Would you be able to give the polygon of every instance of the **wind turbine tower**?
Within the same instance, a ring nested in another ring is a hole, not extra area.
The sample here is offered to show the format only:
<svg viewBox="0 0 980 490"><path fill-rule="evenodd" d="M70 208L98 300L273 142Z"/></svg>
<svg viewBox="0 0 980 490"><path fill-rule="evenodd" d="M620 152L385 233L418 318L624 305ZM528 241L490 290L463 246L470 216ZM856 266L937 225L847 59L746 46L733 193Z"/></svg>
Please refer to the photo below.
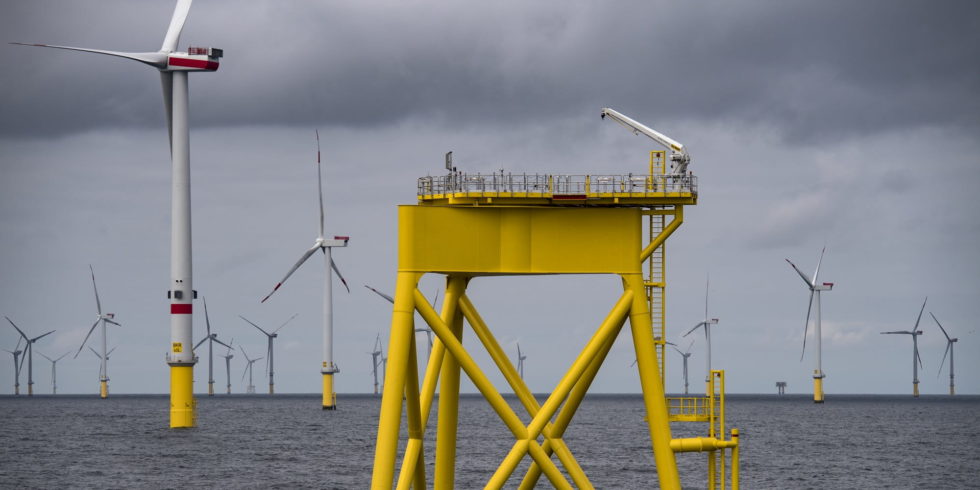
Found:
<svg viewBox="0 0 980 490"><path fill-rule="evenodd" d="M18 341L15 347L15 350L11 351L4 349L8 353L12 354L14 362L14 373L15 375L14 392L15 395L19 395L19 378L20 370L22 366L23 360L20 356L23 352L20 348L20 342L22 338L18 337Z"/></svg>
<svg viewBox="0 0 980 490"><path fill-rule="evenodd" d="M211 333L209 318L207 310L206 301L202 297L202 301L204 305L206 320L206 327L207 335L194 346L195 351L203 342L208 341L209 349L209 358L208 371L209 375L208 388L208 395L213 397L214 393L213 362L213 343L217 342L219 344L226 347L230 350L230 346L217 339L217 334Z"/></svg>
<svg viewBox="0 0 980 490"><path fill-rule="evenodd" d="M319 249L324 255L324 270L323 327L323 353L321 369L323 391L322 398L322 409L327 410L334 410L336 406L336 394L334 390L333 374L340 372L333 359L332 273L336 272L339 278L349 293L349 287L332 258L332 247L346 247L349 240L349 236L334 236L331 240L324 237L325 232L320 153L318 130L316 134L317 150L317 168L320 224L319 222L319 234L313 246L305 252L274 288L261 302L268 300L297 269L314 253Z"/></svg>
<svg viewBox="0 0 980 490"><path fill-rule="evenodd" d="M98 315L96 320L93 324L79 348L74 357L76 359L95 328L101 324L101 342L102 352L100 356L102 360L100 371L100 397L105 400L108 396L108 388L107 363L108 359L107 344L107 330L106 323L110 323L117 326L121 326L119 323L115 322L113 313L107 313L103 314L94 275L94 269L90 266L90 270L93 284L93 288L97 305L97 309Z"/></svg>
<svg viewBox="0 0 980 490"><path fill-rule="evenodd" d="M71 352L67 352L61 356L55 359L53 359L39 352L39 354L52 363L52 394L57 394L56 373L56 363L69 354Z"/></svg>
<svg viewBox="0 0 980 490"><path fill-rule="evenodd" d="M822 250L812 280L788 259L785 259L801 277L810 291L810 297L803 339L803 349L801 353L801 362L805 351L807 330L809 325L810 314L815 304L815 320L816 366L813 373L814 385L814 403L824 403L823 380L826 376L822 370L822 352L821 311L820 292L832 290L833 284L826 282L818 284L818 277L821 263L825 250L825 246Z"/></svg>
<svg viewBox="0 0 980 490"><path fill-rule="evenodd" d="M958 340L958 338L951 338L933 314L930 311L930 314L941 329L947 339L947 347L942 361L941 361L939 373L937 373L937 377L941 372L942 366L945 362L946 355L948 354L950 362L949 366L950 388L949 392L950 396L955 395L954 376L954 362L953 349L954 345Z"/></svg>
<svg viewBox="0 0 980 490"><path fill-rule="evenodd" d="M241 316L240 317L266 335L268 339L267 356L267 364L269 379L269 393L270 395L274 394L274 374L273 353L274 339L278 336L277 332L296 317L298 315L296 313L271 333L264 330L256 324Z"/></svg>
<svg viewBox="0 0 980 490"><path fill-rule="evenodd" d="M190 178L190 161L188 115L189 109L188 72L216 72L224 52L219 48L190 47L187 52L177 52L178 41L192 2L191 0L178 0L169 26L160 49L154 52L124 52L39 44L33 46L55 48L109 55L141 62L160 71L172 160L172 203L171 270L170 287L166 295L171 301L171 339L167 362L171 368L170 428L191 427L195 426L195 403L193 399L193 368L195 361L193 351L192 304L194 296L192 272Z"/></svg>
<svg viewBox="0 0 980 490"><path fill-rule="evenodd" d="M914 327L911 331L897 331L881 332L881 334L904 334L911 335L913 342L913 355L912 359L913 371L913 397L919 397L919 391L918 386L919 382L918 375L918 370L922 365L917 346L917 337L923 333L918 327L928 298L926 297L921 308Z"/></svg>
<svg viewBox="0 0 980 490"><path fill-rule="evenodd" d="M10 324L17 330L26 342L26 348L28 368L28 396L33 396L32 362L33 344L40 339L54 332L54 330L48 332L36 337L32 338L29 337L7 317L5 317Z"/></svg>
<svg viewBox="0 0 980 490"><path fill-rule="evenodd" d="M240 344L240 348L247 362L245 370L243 373L243 381L246 373L248 375L249 381L246 389L246 393L251 394L255 394L255 389L252 376L253 368L254 363L263 358L261 357L254 359L250 359L247 354L243 347Z"/></svg>
<svg viewBox="0 0 980 490"><path fill-rule="evenodd" d="M700 322L682 336L685 337L703 326L706 340L706 375L705 379L706 385L706 393L710 393L711 359L711 347L710 326L718 324L719 320L718 318L708 318L708 293L710 281L710 277L706 281L705 308L705 317L704 321Z"/></svg>
<svg viewBox="0 0 980 490"><path fill-rule="evenodd" d="M518 359L518 371L521 379L525 378L524 377L524 362L527 356L523 355L520 348L519 343L517 343Z"/></svg>
<svg viewBox="0 0 980 490"><path fill-rule="evenodd" d="M372 356L373 373L374 383L374 393L375 395L379 394L378 367L381 365L381 359L383 355L380 339L380 334L379 334L374 345L374 350L370 353Z"/></svg>
<svg viewBox="0 0 980 490"><path fill-rule="evenodd" d="M226 391L227 394L231 394L230 369L230 361L233 357L231 344L233 344L233 338L227 346L228 350L224 356L226 364L226 378L227 382Z"/></svg>

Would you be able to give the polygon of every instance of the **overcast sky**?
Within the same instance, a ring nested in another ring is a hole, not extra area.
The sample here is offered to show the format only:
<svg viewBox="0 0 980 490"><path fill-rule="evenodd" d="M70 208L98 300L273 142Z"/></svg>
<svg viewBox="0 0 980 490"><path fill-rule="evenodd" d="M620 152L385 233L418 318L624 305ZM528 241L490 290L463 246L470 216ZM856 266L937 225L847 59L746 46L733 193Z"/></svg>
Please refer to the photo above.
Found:
<svg viewBox="0 0 980 490"><path fill-rule="evenodd" d="M785 258L812 274L822 247L828 247L819 279L836 284L823 298L825 391L829 393L911 393L911 339L878 334L884 330L910 330L928 294L920 341L922 393L946 393L949 373L938 373L946 342L929 311L956 337L957 392L980 394L980 300L980 9L974 1L502 2L335 2L198 0L192 8L179 45L216 46L226 51L218 72L191 74L194 286L207 299L213 330L255 356L265 356L265 338L237 315L273 329L297 312L276 343L276 381L278 392L318 392L323 261L317 255L265 304L258 303L317 236L314 128L321 131L329 234L351 235L350 246L333 255L353 290L335 295L335 346L340 394L372 390L370 351L378 334L387 343L391 306L362 287L364 283L392 293L396 269L396 205L415 203L416 177L441 173L443 153L453 149L457 167L468 172L641 173L654 144L598 117L601 107L614 108L683 142L691 153L701 196L668 244L668 338L686 347L693 337L679 337L703 317L705 277L711 273L709 316L721 318L713 334L713 367L726 369L729 392L770 393L782 379L795 394L811 391L812 337L800 362L808 292ZM0 311L32 335L58 329L35 346L49 357L75 351L97 315L87 266L94 266L103 306L124 326L110 328L110 392L163 393L167 391L170 163L158 74L150 67L118 58L2 44L0 51ZM469 295L511 355L520 341L531 390L549 392L622 291L614 276L554 276L534 278L484 278L473 281ZM39 1L4 3L0 26L6 40L129 51L158 50L173 10L174 1ZM638 392L629 330L616 344L593 389L599 392ZM59 362L59 393L98 393L98 360L88 351ZM692 391L703 387L705 341L698 334L690 361ZM50 393L50 363L35 355L35 390ZM12 393L13 363L6 352L0 363L0 392ZM668 358L668 390L682 391L679 354ZM207 351L200 351L195 390L206 393ZM242 355L232 360L233 392L244 392ZM0 327L0 347L12 351L18 335L9 325ZM430 298L443 282L427 275L421 287ZM195 338L203 337L203 307L195 307ZM219 357L216 385L223 391L226 373ZM254 375L258 392L266 390L259 361ZM466 345L480 350L468 331Z"/></svg>

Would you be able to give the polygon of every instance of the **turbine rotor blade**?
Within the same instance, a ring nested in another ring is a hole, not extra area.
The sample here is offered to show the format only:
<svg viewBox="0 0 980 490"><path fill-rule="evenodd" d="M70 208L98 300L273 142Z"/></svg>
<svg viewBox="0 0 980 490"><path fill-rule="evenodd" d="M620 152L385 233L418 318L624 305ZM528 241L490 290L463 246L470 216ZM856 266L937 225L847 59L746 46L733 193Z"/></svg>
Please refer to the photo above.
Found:
<svg viewBox="0 0 980 490"><path fill-rule="evenodd" d="M814 282L804 273L791 261L787 258L785 259L800 276L807 286L812 289Z"/></svg>
<svg viewBox="0 0 980 490"><path fill-rule="evenodd" d="M811 288L810 295L810 299L808 307L808 310L805 322L805 328L804 332L803 345L801 353L801 363L805 355L806 337L808 330L809 320L812 308L814 292Z"/></svg>
<svg viewBox="0 0 980 490"><path fill-rule="evenodd" d="M292 267L286 274L277 284L274 288L266 297L262 299L263 303L272 296L297 269L317 250L321 248L319 242L306 251L302 256Z"/></svg>
<svg viewBox="0 0 980 490"><path fill-rule="evenodd" d="M920 312L917 318L913 331L916 331L920 322L928 297L926 297L920 310Z"/></svg>
<svg viewBox="0 0 980 490"><path fill-rule="evenodd" d="M923 369L924 369L924 367L920 357L918 349L916 347L915 351L915 355L919 363L920 368Z"/></svg>
<svg viewBox="0 0 980 490"><path fill-rule="evenodd" d="M93 288L97 305L97 310L100 317L102 314L101 304L97 289L97 287L94 274L94 270L90 263L90 270L93 284Z"/></svg>
<svg viewBox="0 0 980 490"><path fill-rule="evenodd" d="M290 322L297 316L298 316L298 313L293 315L276 329L272 333L274 334L284 327L284 326Z"/></svg>
<svg viewBox="0 0 980 490"><path fill-rule="evenodd" d="M320 219L319 237L323 238L325 225L324 209L322 187L320 148L320 144L318 130L316 130L317 160L318 191Z"/></svg>
<svg viewBox="0 0 980 490"><path fill-rule="evenodd" d="M206 329L208 337L212 336L211 335L211 330L208 312L207 309L206 300L207 299L202 297L202 300L204 307L206 319Z"/></svg>
<svg viewBox="0 0 980 490"><path fill-rule="evenodd" d="M88 339L101 319L100 320L96 320L96 321L92 326L85 337L74 357L76 359L78 355L82 349L85 345Z"/></svg>
<svg viewBox="0 0 980 490"><path fill-rule="evenodd" d="M172 52L176 51L180 35L187 17L192 0L178 0L169 27L162 44L161 51L166 52Z"/></svg>
<svg viewBox="0 0 980 490"><path fill-rule="evenodd" d="M114 56L133 60L141 62L159 69L167 68L168 58L167 54L159 52L125 52L84 48L67 46L30 43L11 42L11 44L27 46L42 47L84 52Z"/></svg>
<svg viewBox="0 0 980 490"><path fill-rule="evenodd" d="M52 330L30 340L31 343L33 343L42 338L56 331L54 330Z"/></svg>
<svg viewBox="0 0 980 490"><path fill-rule="evenodd" d="M930 312L930 314L934 320L941 329L948 341L952 340L948 334L940 323L936 318L932 312Z"/></svg>
<svg viewBox="0 0 980 490"><path fill-rule="evenodd" d="M10 324L17 330L27 343L28 349L30 344L30 340L23 331L22 331L9 319L10 318L5 316L5 317ZM19 341L18 344L19 346Z"/></svg>
<svg viewBox="0 0 980 490"><path fill-rule="evenodd" d="M231 349L231 346L221 341L216 338L213 338L213 341L217 343L230 349Z"/></svg>
<svg viewBox="0 0 980 490"><path fill-rule="evenodd" d="M347 283L333 259L331 258L331 267L337 274L342 283L345 287L347 289L348 293L350 293L350 289Z"/></svg>
<svg viewBox="0 0 980 490"><path fill-rule="evenodd" d="M122 327L120 326L123 326L119 323L107 318L104 318L105 321L114 325Z"/></svg>
<svg viewBox="0 0 980 490"><path fill-rule="evenodd" d="M259 330L263 333L268 336L272 335L270 334L256 324L252 322L244 317L240 315L238 316ZM244 348L243 351L244 353Z"/></svg>
<svg viewBox="0 0 980 490"><path fill-rule="evenodd" d="M911 335L914 333L910 331L889 331L887 332L879 332L882 334L907 334Z"/></svg>
<svg viewBox="0 0 980 490"><path fill-rule="evenodd" d="M195 350L202 344L211 337L208 336L206 337L205 337L192 347L192 351Z"/></svg>
<svg viewBox="0 0 980 490"><path fill-rule="evenodd" d="M700 322L692 328L681 337L685 337L696 330L698 328L704 325L706 325L706 322Z"/></svg>
<svg viewBox="0 0 980 490"><path fill-rule="evenodd" d="M825 251L826 247L824 247L821 252L821 253L813 278L813 282L812 280L811 286L815 286L818 280L819 272L822 261Z"/></svg>
<svg viewBox="0 0 980 490"><path fill-rule="evenodd" d="M952 343L951 342L947 342L947 347L944 353L939 369L937 373L937 379L940 375L946 358L949 352L952 345Z"/></svg>
<svg viewBox="0 0 980 490"><path fill-rule="evenodd" d="M366 285L364 285L364 287L374 292L383 298L394 304L394 298L370 286Z"/></svg>

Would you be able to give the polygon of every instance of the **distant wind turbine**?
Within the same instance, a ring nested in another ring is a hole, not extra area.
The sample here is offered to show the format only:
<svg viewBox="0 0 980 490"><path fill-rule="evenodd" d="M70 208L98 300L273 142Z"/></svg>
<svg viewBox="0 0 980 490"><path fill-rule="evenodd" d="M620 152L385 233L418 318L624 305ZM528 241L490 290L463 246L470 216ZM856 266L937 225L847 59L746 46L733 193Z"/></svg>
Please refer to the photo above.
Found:
<svg viewBox="0 0 980 490"><path fill-rule="evenodd" d="M250 359L247 354L242 345L239 346L247 362L247 365L243 373L243 381L247 373L249 380L249 382L246 389L246 393L253 394L255 393L255 388L253 383L253 379L252 375L253 371L253 366L255 362L262 359L262 356L254 359Z"/></svg>
<svg viewBox="0 0 980 490"><path fill-rule="evenodd" d="M53 359L39 352L39 354L52 363L52 394L57 394L56 373L56 363L62 359L71 352L69 351L55 359Z"/></svg>
<svg viewBox="0 0 980 490"><path fill-rule="evenodd" d="M321 368L323 385L322 408L326 410L334 410L336 406L336 397L333 377L339 370L333 358L332 272L336 272L342 283L349 293L350 289L333 259L331 249L335 247L346 247L349 240L349 236L335 236L331 239L325 239L325 230L319 138L316 131L318 191L319 201L319 234L313 246L305 252L273 289L261 302L267 301L301 265L318 250L324 254L325 274L324 281L323 312L323 354Z"/></svg>
<svg viewBox="0 0 980 490"><path fill-rule="evenodd" d="M688 380L688 359L692 354L690 351L694 343L693 339L687 348L686 352L683 352L675 346L673 348L682 356L683 362L684 393L687 394L689 393L688 388L689 387Z"/></svg>
<svg viewBox="0 0 980 490"><path fill-rule="evenodd" d="M260 327L254 323L240 315L238 316L253 326L267 336L268 340L267 357L267 367L269 378L269 395L274 394L274 382L273 345L274 339L278 336L277 332L296 317L296 313L277 328L270 333Z"/></svg>
<svg viewBox="0 0 980 490"><path fill-rule="evenodd" d="M949 392L950 396L955 395L954 376L954 362L953 349L954 345L958 340L958 338L951 338L935 316L930 311L930 314L934 320L941 329L947 339L947 347L942 361L941 362L939 372L937 372L937 378L941 373L942 367L945 361L947 353L950 361L949 366L950 388Z"/></svg>
<svg viewBox="0 0 980 490"><path fill-rule="evenodd" d="M214 386L213 369L213 343L217 342L219 344L226 347L230 350L230 346L217 339L217 334L211 333L211 329L209 319L206 303L206 299L202 298L202 301L204 305L206 320L206 327L207 335L194 346L195 351L203 342L208 341L209 351L209 358L208 371L209 375L208 382L208 395L213 397L214 393L213 384Z"/></svg>
<svg viewBox="0 0 980 490"><path fill-rule="evenodd" d="M21 337L18 337L18 340L14 350L12 351L4 349L8 353L12 354L14 363L14 375L15 373L14 394L19 396L19 376L21 368L23 363L23 359L19 357L23 352L20 348Z"/></svg>
<svg viewBox="0 0 980 490"><path fill-rule="evenodd" d="M373 350L371 353L373 370L374 386L374 393L375 395L379 394L378 367L381 365L381 358L383 355L380 338L380 334L377 335Z"/></svg>
<svg viewBox="0 0 980 490"><path fill-rule="evenodd" d="M115 347L111 348L104 356L94 349L90 347L88 348L95 356L101 360L108 360L115 349ZM102 366L105 364L100 364L100 377L105 375L102 370Z"/></svg>
<svg viewBox="0 0 980 490"><path fill-rule="evenodd" d="M420 328L415 328L413 332L420 333L425 333L427 337L427 344L428 348L427 355L427 361L431 354L433 343L433 332L428 326ZM394 300L391 296L380 291L368 285L364 285L364 287L374 292L394 305ZM434 296L433 307L434 309L438 298L438 290Z"/></svg>
<svg viewBox="0 0 980 490"><path fill-rule="evenodd" d="M33 396L32 362L33 344L40 339L54 332L54 330L48 332L34 338L30 338L7 317L5 317L10 324L17 330L26 342L26 346L28 369L28 396Z"/></svg>
<svg viewBox="0 0 980 490"><path fill-rule="evenodd" d="M685 337L703 326L706 340L706 374L705 381L710 384L711 368L711 339L710 334L711 326L718 324L719 320L718 318L713 318L709 319L708 314L708 293L710 281L710 278L706 278L705 308L705 317L704 321L700 322L682 336ZM706 383L706 390L708 387Z"/></svg>
<svg viewBox="0 0 980 490"><path fill-rule="evenodd" d="M106 323L110 323L117 326L122 326L113 320L115 314L111 313L103 314L95 280L94 270L90 264L90 269L97 308L98 315L96 320L93 324L74 357L76 359L95 328L101 324L101 342L102 352L101 356L102 362L100 369L100 395L104 400L108 395L108 388L107 383L109 379L107 373L107 368L108 354L106 350L107 346L107 332Z"/></svg>
<svg viewBox="0 0 980 490"><path fill-rule="evenodd" d="M523 355L518 342L517 342L518 360L518 372L522 380L524 377L524 362L528 356Z"/></svg>
<svg viewBox="0 0 980 490"><path fill-rule="evenodd" d="M226 364L226 378L227 382L226 391L227 394L231 394L230 369L230 361L234 356L232 353L233 337L227 346L228 350L224 356Z"/></svg>
<svg viewBox="0 0 980 490"><path fill-rule="evenodd" d="M34 46L63 49L115 56L140 62L160 70L172 161L172 195L171 276L167 296L171 299L170 312L171 316L170 345L167 361L171 369L171 411L170 428L193 427L195 419L193 397L193 368L195 361L192 350L193 341L192 318L192 302L194 295L192 280L190 161L188 118L189 108L188 72L212 72L217 70L224 51L216 48L190 47L187 52L177 52L178 42L191 5L191 0L178 0L161 48L153 52L125 52L40 44ZM103 382L103 398L106 396Z"/></svg>
<svg viewBox="0 0 980 490"><path fill-rule="evenodd" d="M809 325L810 312L816 304L815 327L816 355L816 366L813 373L814 385L814 403L824 403L823 380L826 376L822 370L822 355L821 308L820 295L821 291L830 291L834 284L826 282L818 284L818 276L825 250L825 246L822 250L812 280L788 259L785 259L801 277L806 284L810 291L810 295L803 339L803 348L801 354L801 362L805 351L807 330Z"/></svg>
<svg viewBox="0 0 980 490"><path fill-rule="evenodd" d="M928 297L924 301L912 331L897 331L881 332L881 334L904 334L911 335L913 342L913 356L912 360L913 368L913 396L917 398L919 395L918 383L919 385L918 370L922 365L917 346L917 336L924 334L918 328Z"/></svg>

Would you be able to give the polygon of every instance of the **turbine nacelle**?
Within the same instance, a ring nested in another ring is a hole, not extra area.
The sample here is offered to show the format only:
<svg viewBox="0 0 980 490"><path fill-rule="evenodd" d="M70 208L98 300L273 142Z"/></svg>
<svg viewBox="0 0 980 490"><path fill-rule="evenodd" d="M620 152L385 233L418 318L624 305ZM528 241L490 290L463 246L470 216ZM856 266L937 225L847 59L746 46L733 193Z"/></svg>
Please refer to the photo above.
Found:
<svg viewBox="0 0 980 490"><path fill-rule="evenodd" d="M212 72L217 70L219 66L219 60L223 55L223 50L218 48L206 47L189 47L187 53L181 52L168 53L167 66L161 69L163 71L205 71Z"/></svg>

